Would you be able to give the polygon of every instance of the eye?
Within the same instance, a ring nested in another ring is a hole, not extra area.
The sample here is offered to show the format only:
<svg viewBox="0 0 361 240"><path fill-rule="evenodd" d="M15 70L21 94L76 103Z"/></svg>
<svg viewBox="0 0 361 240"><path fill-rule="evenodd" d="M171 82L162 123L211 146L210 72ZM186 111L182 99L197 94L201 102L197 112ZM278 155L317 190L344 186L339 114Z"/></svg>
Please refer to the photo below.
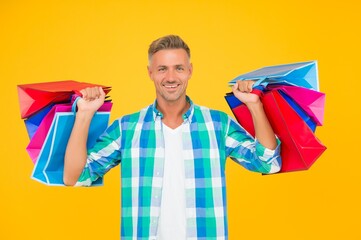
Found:
<svg viewBox="0 0 361 240"><path fill-rule="evenodd" d="M178 66L177 69L177 71L181 72L184 71L184 67L180 66Z"/></svg>
<svg viewBox="0 0 361 240"><path fill-rule="evenodd" d="M162 68L158 68L158 72L165 72L166 68L164 67L160 67Z"/></svg>

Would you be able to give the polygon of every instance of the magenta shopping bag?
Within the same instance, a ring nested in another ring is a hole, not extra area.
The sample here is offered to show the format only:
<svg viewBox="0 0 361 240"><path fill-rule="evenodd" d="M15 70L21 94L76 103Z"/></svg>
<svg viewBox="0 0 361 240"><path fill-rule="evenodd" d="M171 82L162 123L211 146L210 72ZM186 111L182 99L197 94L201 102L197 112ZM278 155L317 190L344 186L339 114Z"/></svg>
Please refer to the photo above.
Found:
<svg viewBox="0 0 361 240"><path fill-rule="evenodd" d="M293 99L307 114L318 126L322 126L324 121L324 115L325 97L325 93L320 92L302 87L293 86L279 85L272 86L268 84L267 89L271 90L275 89L279 90L283 92Z"/></svg>

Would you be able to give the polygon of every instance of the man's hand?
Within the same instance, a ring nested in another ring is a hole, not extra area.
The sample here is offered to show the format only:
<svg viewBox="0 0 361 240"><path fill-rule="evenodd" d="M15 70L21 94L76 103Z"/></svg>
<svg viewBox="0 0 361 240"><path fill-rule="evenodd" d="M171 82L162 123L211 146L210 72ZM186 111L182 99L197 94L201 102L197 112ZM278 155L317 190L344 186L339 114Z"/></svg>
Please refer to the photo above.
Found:
<svg viewBox="0 0 361 240"><path fill-rule="evenodd" d="M236 83L232 88L232 90L235 96L241 101L248 106L250 104L255 104L260 103L260 100L258 95L251 93L252 89L253 84L254 86L255 81L251 80L247 80L241 81L240 80L236 82Z"/></svg>
<svg viewBox="0 0 361 240"><path fill-rule="evenodd" d="M94 114L103 104L105 99L105 93L101 87L90 87L84 89L80 91L83 95L81 99L77 102L78 112L86 112Z"/></svg>

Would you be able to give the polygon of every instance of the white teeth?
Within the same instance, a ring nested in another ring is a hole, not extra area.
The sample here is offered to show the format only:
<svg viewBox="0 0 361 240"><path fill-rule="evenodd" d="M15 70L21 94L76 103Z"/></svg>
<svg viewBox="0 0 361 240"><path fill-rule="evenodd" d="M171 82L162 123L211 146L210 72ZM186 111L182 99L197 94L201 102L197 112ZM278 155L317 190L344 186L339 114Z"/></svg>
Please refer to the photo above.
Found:
<svg viewBox="0 0 361 240"><path fill-rule="evenodd" d="M176 85L163 85L167 88L176 88L178 86Z"/></svg>

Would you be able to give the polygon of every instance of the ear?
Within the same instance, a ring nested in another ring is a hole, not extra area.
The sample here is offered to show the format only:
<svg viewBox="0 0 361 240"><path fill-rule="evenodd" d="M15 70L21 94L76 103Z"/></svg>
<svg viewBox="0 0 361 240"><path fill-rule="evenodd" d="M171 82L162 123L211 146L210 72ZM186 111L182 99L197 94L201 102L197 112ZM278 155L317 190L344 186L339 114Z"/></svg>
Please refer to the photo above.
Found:
<svg viewBox="0 0 361 240"><path fill-rule="evenodd" d="M189 71L189 75L192 76L193 70L193 65L194 64L190 63Z"/></svg>
<svg viewBox="0 0 361 240"><path fill-rule="evenodd" d="M152 76L152 71L150 67L149 66L148 64L147 69L148 75L152 80L151 74Z"/></svg>

